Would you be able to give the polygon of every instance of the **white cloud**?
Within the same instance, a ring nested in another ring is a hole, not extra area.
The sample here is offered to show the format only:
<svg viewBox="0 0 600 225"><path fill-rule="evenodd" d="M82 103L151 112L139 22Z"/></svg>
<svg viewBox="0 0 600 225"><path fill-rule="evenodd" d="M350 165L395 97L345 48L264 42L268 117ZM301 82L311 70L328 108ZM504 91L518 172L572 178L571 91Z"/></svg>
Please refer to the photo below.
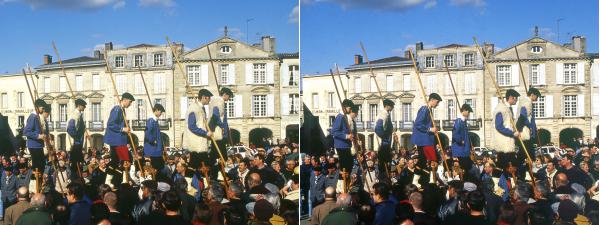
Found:
<svg viewBox="0 0 600 225"><path fill-rule="evenodd" d="M411 8L423 4L428 0L314 0L314 2L331 2L339 4L344 8L368 8L380 10L391 11L399 11L406 10ZM312 0L304 0L302 1L305 5L313 2Z"/></svg>
<svg viewBox="0 0 600 225"><path fill-rule="evenodd" d="M430 1L425 4L424 7L426 9L432 8L436 6L437 5L437 1L435 0L431 1Z"/></svg>
<svg viewBox="0 0 600 225"><path fill-rule="evenodd" d="M486 4L485 0L452 0L450 1L452 5L456 5L459 6L463 5L481 7L485 6Z"/></svg>
<svg viewBox="0 0 600 225"><path fill-rule="evenodd" d="M164 7L168 8L176 6L174 0L139 0L139 4L140 6L151 7L155 6L160 7Z"/></svg>
<svg viewBox="0 0 600 225"><path fill-rule="evenodd" d="M114 5L113 4L113 9L118 9L123 8L126 4L126 2L124 1L120 1L122 2L119 2Z"/></svg>
<svg viewBox="0 0 600 225"><path fill-rule="evenodd" d="M30 6L34 10L38 9L55 8L59 9L80 10L98 10L106 7L113 6L124 5L124 0L12 0L4 2L19 2L24 3Z"/></svg>
<svg viewBox="0 0 600 225"><path fill-rule="evenodd" d="M288 17L288 22L291 23L298 23L299 21L299 13L300 9L298 5L296 5L289 14Z"/></svg>

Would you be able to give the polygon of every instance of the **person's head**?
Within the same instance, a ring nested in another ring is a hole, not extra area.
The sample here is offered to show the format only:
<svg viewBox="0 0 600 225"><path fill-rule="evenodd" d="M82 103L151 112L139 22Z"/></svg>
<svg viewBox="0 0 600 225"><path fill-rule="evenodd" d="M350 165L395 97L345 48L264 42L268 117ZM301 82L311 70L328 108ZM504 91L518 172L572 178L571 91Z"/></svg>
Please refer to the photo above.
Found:
<svg viewBox="0 0 600 225"><path fill-rule="evenodd" d="M517 187L514 190L513 198L515 201L528 202L528 200L530 197L531 192L530 187L532 187L525 183L520 182L522 183L517 183Z"/></svg>
<svg viewBox="0 0 600 225"><path fill-rule="evenodd" d="M352 200L351 196L347 193L341 193L337 198L336 202L337 206L350 206L351 200Z"/></svg>
<svg viewBox="0 0 600 225"><path fill-rule="evenodd" d="M351 119L353 119L357 117L359 109L359 106L357 105L353 105L351 108L350 114L349 114Z"/></svg>
<svg viewBox="0 0 600 225"><path fill-rule="evenodd" d="M431 93L428 98L428 103L431 108L436 108L438 105L442 100L441 96L439 94L435 93Z"/></svg>
<svg viewBox="0 0 600 225"><path fill-rule="evenodd" d="M19 163L17 166L19 170L19 173L23 175L27 173L28 167L26 163Z"/></svg>
<svg viewBox="0 0 600 225"><path fill-rule="evenodd" d="M127 92L126 92L122 94L121 99L121 104L123 108L128 108L135 99L134 96Z"/></svg>
<svg viewBox="0 0 600 225"><path fill-rule="evenodd" d="M413 159L409 159L406 164L408 168L413 169L415 166L414 160Z"/></svg>
<svg viewBox="0 0 600 225"><path fill-rule="evenodd" d="M153 108L153 112L156 117L161 117L161 116L165 111L164 107L162 106L164 105L159 104L155 104Z"/></svg>
<svg viewBox="0 0 600 225"><path fill-rule="evenodd" d="M224 195L225 194L222 186L220 185L211 185L209 189L208 195L208 199L212 201L222 202Z"/></svg>
<svg viewBox="0 0 600 225"><path fill-rule="evenodd" d="M500 211L499 217L499 221L503 222L507 224L512 224L516 221L517 215L513 205L512 205L510 201L507 201L501 206Z"/></svg>
<svg viewBox="0 0 600 225"><path fill-rule="evenodd" d="M255 218L259 221L269 221L269 220L273 215L275 211L275 210L271 203L264 199L262 199L255 202L253 212L255 216Z"/></svg>
<svg viewBox="0 0 600 225"><path fill-rule="evenodd" d="M540 92L537 88L533 87L530 87L527 93L527 94L531 100L532 101L537 101L538 98L541 97L541 93Z"/></svg>
<svg viewBox="0 0 600 225"><path fill-rule="evenodd" d="M35 106L38 113L39 111L39 113L43 112L44 107L48 104L43 100L41 99L36 99L34 103Z"/></svg>
<svg viewBox="0 0 600 225"><path fill-rule="evenodd" d="M537 180L536 183L535 187L537 191L535 192L534 192L536 199L545 198L547 198L551 191L549 182L544 180Z"/></svg>
<svg viewBox="0 0 600 225"><path fill-rule="evenodd" d="M335 200L336 196L336 191L334 187L330 186L325 189L325 199L331 200Z"/></svg>
<svg viewBox="0 0 600 225"><path fill-rule="evenodd" d="M251 173L247 182L248 182L249 189L250 188L251 188L261 185L262 181L260 175L257 173Z"/></svg>
<svg viewBox="0 0 600 225"><path fill-rule="evenodd" d="M556 168L555 162L553 161L551 161L546 164L546 168L547 172L553 172Z"/></svg>
<svg viewBox="0 0 600 225"><path fill-rule="evenodd" d="M244 172L248 167L249 161L247 159L243 159L239 161L238 166L239 171Z"/></svg>
<svg viewBox="0 0 600 225"><path fill-rule="evenodd" d="M468 104L463 104L461 107L461 113L463 117L468 118L473 111L471 106Z"/></svg>
<svg viewBox="0 0 600 225"><path fill-rule="evenodd" d="M506 91L505 96L506 102L510 105L515 105L517 103L518 97L521 95L518 92L513 89L510 89Z"/></svg>
<svg viewBox="0 0 600 225"><path fill-rule="evenodd" d="M409 201L415 211L418 210L422 210L423 204L423 197L421 193L419 192L414 192L409 195Z"/></svg>
<svg viewBox="0 0 600 225"><path fill-rule="evenodd" d="M52 109L50 104L45 104L47 105L44 105L42 112L42 114L41 114L44 119L46 119L50 116Z"/></svg>
<svg viewBox="0 0 600 225"><path fill-rule="evenodd" d="M174 190L169 190L163 194L161 199L162 205L165 209L165 210L173 212L178 212L181 206L182 202L180 198L178 193ZM219 185L215 185L213 186L217 186Z"/></svg>
<svg viewBox="0 0 600 225"><path fill-rule="evenodd" d="M210 99L213 95L209 90L205 89L200 89L198 93L198 98L201 104L203 105L207 105L209 103Z"/></svg>
<svg viewBox="0 0 600 225"><path fill-rule="evenodd" d="M582 161L581 163L580 161L579 167L581 170L587 173L589 172L589 166L586 162Z"/></svg>
<svg viewBox="0 0 600 225"><path fill-rule="evenodd" d="M254 158L254 166L259 167L257 168L262 168L264 166L265 158L266 158L265 155L259 154L257 154Z"/></svg>
<svg viewBox="0 0 600 225"><path fill-rule="evenodd" d="M455 197L463 190L464 184L464 183L458 180L453 180L449 182L448 183L448 190L447 188L448 196L451 198Z"/></svg>
<svg viewBox="0 0 600 225"><path fill-rule="evenodd" d="M562 157L560 161L560 165L564 168L570 169L568 168L572 167L573 156L567 154Z"/></svg>
<svg viewBox="0 0 600 225"><path fill-rule="evenodd" d="M555 175L555 177L554 182L556 183L555 187L557 188L561 186L566 186L570 183L569 182L567 175L564 173L560 172Z"/></svg>
<svg viewBox="0 0 600 225"><path fill-rule="evenodd" d="M104 194L103 200L106 205L107 205L110 210L116 210L117 200L117 195L113 192L106 192L108 193Z"/></svg>
<svg viewBox="0 0 600 225"><path fill-rule="evenodd" d="M45 207L45 195L41 193L35 193L32 197L30 202L30 206L33 207Z"/></svg>
<svg viewBox="0 0 600 225"><path fill-rule="evenodd" d="M76 109L81 112L83 112L85 109L87 104L84 100L79 98L80 99L76 99L75 102Z"/></svg>
<svg viewBox="0 0 600 225"><path fill-rule="evenodd" d="M314 175L317 176L321 175L321 170L322 170L321 166L317 166L313 168Z"/></svg>
<svg viewBox="0 0 600 225"><path fill-rule="evenodd" d="M344 113L346 113L346 114L351 112L351 108L355 105L354 104L351 100L347 99L344 99L342 102L342 108Z"/></svg>
<svg viewBox="0 0 600 225"><path fill-rule="evenodd" d="M143 181L141 186L142 190L142 197L145 198L149 196L154 192L156 191L158 187L158 183L154 180L147 180Z"/></svg>
<svg viewBox="0 0 600 225"><path fill-rule="evenodd" d="M72 182L67 185L67 199L69 203L72 203L78 201L82 199L84 194L84 189L83 185L77 182Z"/></svg>
<svg viewBox="0 0 600 225"><path fill-rule="evenodd" d="M101 222L109 218L110 212L110 211L106 204L101 202L98 202L91 205L90 210L90 219L93 225L94 224L101 224Z"/></svg>
<svg viewBox="0 0 600 225"><path fill-rule="evenodd" d="M296 166L296 163L294 159L290 159L286 160L286 169L290 171L293 171Z"/></svg>
<svg viewBox="0 0 600 225"><path fill-rule="evenodd" d="M384 99L383 102L384 109L389 112L389 111L393 110L393 109L395 105L395 104L392 100L388 99Z"/></svg>
<svg viewBox="0 0 600 225"><path fill-rule="evenodd" d="M378 182L380 183L375 183L373 186L373 199L376 203L384 201L388 199L390 192L390 190L387 184L382 182Z"/></svg>
<svg viewBox="0 0 600 225"><path fill-rule="evenodd" d="M227 191L227 195L229 199L234 198L240 198L241 195L243 191L241 186L234 182L231 182Z"/></svg>
<svg viewBox="0 0 600 225"><path fill-rule="evenodd" d="M228 101L229 99L234 97L234 95L230 88L223 87L219 92L220 95L224 101Z"/></svg>
<svg viewBox="0 0 600 225"><path fill-rule="evenodd" d="M278 161L274 161L270 163L272 164L271 165L272 169L276 171L277 172L281 172L281 166Z"/></svg>
<svg viewBox="0 0 600 225"><path fill-rule="evenodd" d="M558 207L558 211L559 217L562 221L569 222L573 222L576 217L577 217L578 211L578 206L572 200L568 199L565 199L561 200Z"/></svg>
<svg viewBox="0 0 600 225"><path fill-rule="evenodd" d="M178 173L180 174L184 174L187 168L187 164L185 162L181 162L181 161L176 164L176 168L175 168Z"/></svg>
<svg viewBox="0 0 600 225"><path fill-rule="evenodd" d="M20 201L27 201L29 198L29 194L28 187L24 186L22 186L18 188L17 193L17 199Z"/></svg>
<svg viewBox="0 0 600 225"><path fill-rule="evenodd" d="M209 207L203 202L199 202L195 204L194 212L192 222L197 223L207 224L211 221L212 214Z"/></svg>

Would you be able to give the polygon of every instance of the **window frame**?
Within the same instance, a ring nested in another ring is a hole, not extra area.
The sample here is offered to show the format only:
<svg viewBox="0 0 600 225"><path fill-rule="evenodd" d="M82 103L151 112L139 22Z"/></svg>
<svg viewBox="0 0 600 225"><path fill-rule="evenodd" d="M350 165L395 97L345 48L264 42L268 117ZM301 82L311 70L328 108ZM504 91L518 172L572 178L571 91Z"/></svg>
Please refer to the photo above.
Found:
<svg viewBox="0 0 600 225"><path fill-rule="evenodd" d="M563 66L563 79L564 84L568 84L569 85L573 84L577 84L578 77L577 70L577 63L564 63Z"/></svg>
<svg viewBox="0 0 600 225"><path fill-rule="evenodd" d="M425 68L435 68L436 64L435 61L435 56L426 56L425 59Z"/></svg>
<svg viewBox="0 0 600 225"><path fill-rule="evenodd" d="M447 55L443 55L443 62L445 66L449 68L452 67L456 67L456 59L455 54L445 54Z"/></svg>
<svg viewBox="0 0 600 225"><path fill-rule="evenodd" d="M473 53L465 53L463 57L464 65L466 67L471 67L475 65L475 54ZM470 56L470 59L469 61L468 59L469 57L466 56ZM469 62L471 63L466 63Z"/></svg>
<svg viewBox="0 0 600 225"><path fill-rule="evenodd" d="M578 99L577 100L577 95L564 95L563 98L563 103L564 117L575 117L578 115L577 108L578 107L577 103Z"/></svg>
<svg viewBox="0 0 600 225"><path fill-rule="evenodd" d="M496 79L498 83L499 86L503 87L512 85L512 70L511 65L497 65L496 68Z"/></svg>
<svg viewBox="0 0 600 225"><path fill-rule="evenodd" d="M252 72L254 84L267 84L267 64L265 63L253 63L252 66Z"/></svg>
<svg viewBox="0 0 600 225"><path fill-rule="evenodd" d="M114 57L114 62L115 64L114 63L115 68L124 68L125 60L123 55L118 55Z"/></svg>
<svg viewBox="0 0 600 225"><path fill-rule="evenodd" d="M267 95L252 95L252 113L253 117L267 117Z"/></svg>
<svg viewBox="0 0 600 225"><path fill-rule="evenodd" d="M159 53L153 53L153 66L155 67L164 66L165 64L164 55L165 54L161 52ZM156 57L159 56L161 57ZM157 63L158 62L160 63Z"/></svg>
<svg viewBox="0 0 600 225"><path fill-rule="evenodd" d="M135 54L134 57L134 67L144 67L144 55L142 54ZM140 57L139 59L138 61L138 57Z"/></svg>

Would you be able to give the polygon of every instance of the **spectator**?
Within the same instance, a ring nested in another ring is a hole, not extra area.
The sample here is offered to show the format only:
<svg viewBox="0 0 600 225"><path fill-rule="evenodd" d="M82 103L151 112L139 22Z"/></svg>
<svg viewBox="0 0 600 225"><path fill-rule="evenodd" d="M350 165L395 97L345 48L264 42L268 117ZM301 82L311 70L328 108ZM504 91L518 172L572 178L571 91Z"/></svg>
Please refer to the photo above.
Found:
<svg viewBox="0 0 600 225"><path fill-rule="evenodd" d="M29 199L29 195L28 188L24 186L20 186L18 190L17 195L18 202L15 204L7 208L5 214L4 221L3 225L14 225L18 219L23 213L25 211L30 207Z"/></svg>
<svg viewBox="0 0 600 225"><path fill-rule="evenodd" d="M423 197L421 193L419 192L414 192L410 194L409 199L410 203L412 206L414 213L413 223L418 224L432 225L435 224L435 220L424 212L423 209Z"/></svg>
<svg viewBox="0 0 600 225"><path fill-rule="evenodd" d="M4 172L2 175L0 183L2 196L1 198L3 205L3 209L7 209L10 206L16 202L17 198L16 192L17 190L17 179L14 175L13 172L13 168L9 166L5 167L4 168Z"/></svg>
<svg viewBox="0 0 600 225"><path fill-rule="evenodd" d="M330 212L332 210L337 207L336 202L336 191L334 187L329 186L325 190L325 201L321 204L317 206L313 209L313 211L311 219L310 224L315 225L317 225L322 224L325 218Z"/></svg>
<svg viewBox="0 0 600 225"><path fill-rule="evenodd" d="M313 208L320 204L325 200L324 197L324 193L326 185L326 181L325 177L321 174L321 168L322 167L318 166L313 168L313 173L309 181L310 185L310 200L313 207Z"/></svg>
<svg viewBox="0 0 600 225"><path fill-rule="evenodd" d="M351 201L351 197L348 193L343 193L338 196L336 204L337 207L331 210L327 216L323 220L321 224L322 225L347 224L357 224L358 220L357 214L350 205Z"/></svg>
<svg viewBox="0 0 600 225"><path fill-rule="evenodd" d="M193 225L208 225L211 219L212 214L209 207L204 203L202 202L198 202L200 203L197 203L194 210L194 214L192 220L191 220Z"/></svg>
<svg viewBox="0 0 600 225"><path fill-rule="evenodd" d="M132 212L132 215L134 222L138 223L145 217L149 215L152 211L152 205L155 199L154 193L157 189L158 185L156 181L152 180L147 180L143 182L141 187L142 193L142 201L135 205Z"/></svg>
<svg viewBox="0 0 600 225"><path fill-rule="evenodd" d="M16 223L16 225L49 225L54 224L52 220L51 215L45 208L45 195L40 193L35 193L31 199L30 208L23 212L23 213L19 218Z"/></svg>
<svg viewBox="0 0 600 225"><path fill-rule="evenodd" d="M109 210L109 218L108 218L111 223L111 224L122 225L126 225L130 223L130 222L127 217L117 210L117 201L118 203L117 195L113 192L109 192L104 195L103 201L107 206Z"/></svg>
<svg viewBox="0 0 600 225"><path fill-rule="evenodd" d="M263 199L256 201L253 208L253 213L255 218L253 220L249 221L248 225L272 225L269 221L269 219L273 216L274 212L274 209L272 205L267 201Z"/></svg>
<svg viewBox="0 0 600 225"><path fill-rule="evenodd" d="M390 190L386 183L376 183L373 187L373 201L375 204L375 218L373 222L374 225L388 225L395 224L395 210L394 203L389 200Z"/></svg>
<svg viewBox="0 0 600 225"><path fill-rule="evenodd" d="M169 191L165 192L160 200L160 205L164 212L165 213L153 213L152 216L146 217L148 219L142 224L155 225L172 224L181 225L185 225L192 224L187 220L186 220L181 216L179 212L181 208L181 200L178 193L174 189Z"/></svg>
<svg viewBox="0 0 600 225"><path fill-rule="evenodd" d="M222 186L217 184L212 184L208 190L207 201L206 201L211 211L211 219L209 224L212 225L222 225L223 223L223 216L224 210L227 207L222 204L222 201L224 197L224 191Z"/></svg>
<svg viewBox="0 0 600 225"><path fill-rule="evenodd" d="M69 210L70 212L68 221L70 225L80 225L89 224L90 218L91 218L90 209L91 205L87 202L83 200L84 194L83 185L79 183L74 182L67 185L67 200L69 204Z"/></svg>

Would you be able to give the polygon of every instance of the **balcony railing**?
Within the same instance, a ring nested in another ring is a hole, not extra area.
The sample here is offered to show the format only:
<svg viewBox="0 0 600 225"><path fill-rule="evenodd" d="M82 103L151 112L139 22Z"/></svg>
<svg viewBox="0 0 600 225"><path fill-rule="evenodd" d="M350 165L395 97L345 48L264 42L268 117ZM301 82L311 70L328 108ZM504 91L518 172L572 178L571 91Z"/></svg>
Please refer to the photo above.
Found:
<svg viewBox="0 0 600 225"><path fill-rule="evenodd" d="M482 120L480 119L467 119L466 124L467 122L467 129L470 130L478 130L480 129L482 124ZM443 120L442 127L445 130L449 131L453 130L455 120Z"/></svg>
<svg viewBox="0 0 600 225"><path fill-rule="evenodd" d="M148 120L133 120L129 121L131 126L134 131L143 131L146 129L147 121ZM159 128L162 130L168 130L170 127L171 123L171 119L170 118L168 119L160 119L158 120Z"/></svg>
<svg viewBox="0 0 600 225"><path fill-rule="evenodd" d="M104 129L104 123L101 119L100 121L88 121L88 127L87 125L88 130L93 131L103 131Z"/></svg>
<svg viewBox="0 0 600 225"><path fill-rule="evenodd" d="M356 121L355 124L356 122L356 127L357 131L362 132L360 131L365 131L365 127L364 123L366 122L360 121Z"/></svg>
<svg viewBox="0 0 600 225"><path fill-rule="evenodd" d="M168 130L171 124L171 119L169 118L167 119L160 119L158 120L159 126L160 129L163 130Z"/></svg>
<svg viewBox="0 0 600 225"><path fill-rule="evenodd" d="M365 121L366 125L366 129L369 130L374 130L376 122L377 121Z"/></svg>
<svg viewBox="0 0 600 225"><path fill-rule="evenodd" d="M53 131L55 130L54 126L54 122L52 121L48 121L48 125L47 130L49 131Z"/></svg>
<svg viewBox="0 0 600 225"><path fill-rule="evenodd" d="M414 122L412 121L398 121L398 130L403 131L411 131L413 127Z"/></svg>
<svg viewBox="0 0 600 225"><path fill-rule="evenodd" d="M55 122L56 126L55 126L57 131L66 131L68 122L66 121L59 121Z"/></svg>
<svg viewBox="0 0 600 225"><path fill-rule="evenodd" d="M443 130L445 130L449 131L453 130L453 128L455 120L443 120L442 125Z"/></svg>

